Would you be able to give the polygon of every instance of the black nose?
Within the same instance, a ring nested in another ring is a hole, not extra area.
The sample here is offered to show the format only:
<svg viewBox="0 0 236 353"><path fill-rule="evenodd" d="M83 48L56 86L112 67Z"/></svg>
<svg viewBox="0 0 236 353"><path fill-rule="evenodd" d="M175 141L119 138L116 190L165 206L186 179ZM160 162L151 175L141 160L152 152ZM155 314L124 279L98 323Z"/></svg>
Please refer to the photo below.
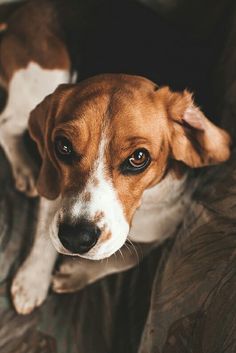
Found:
<svg viewBox="0 0 236 353"><path fill-rule="evenodd" d="M87 252L96 244L101 233L101 230L95 225L91 222L84 220L80 220L82 221L75 223L77 224L61 223L59 226L58 236L61 242L65 248L75 254L82 254Z"/></svg>

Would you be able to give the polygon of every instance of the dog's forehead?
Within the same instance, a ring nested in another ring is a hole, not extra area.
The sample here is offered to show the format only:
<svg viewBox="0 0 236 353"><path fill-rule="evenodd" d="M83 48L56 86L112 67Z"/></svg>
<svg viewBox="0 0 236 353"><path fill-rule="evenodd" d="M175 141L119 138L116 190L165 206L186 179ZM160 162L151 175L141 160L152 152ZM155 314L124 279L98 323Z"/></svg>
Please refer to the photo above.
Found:
<svg viewBox="0 0 236 353"><path fill-rule="evenodd" d="M107 121L111 122L115 118L124 118L132 116L136 116L137 118L146 112L147 115L154 103L155 85L150 81L141 77L125 75L103 75L86 80L76 85L71 85L67 87L63 87L64 92L59 92L60 97L64 97L59 103L57 122L65 122L70 120L83 119L90 120L97 123Z"/></svg>

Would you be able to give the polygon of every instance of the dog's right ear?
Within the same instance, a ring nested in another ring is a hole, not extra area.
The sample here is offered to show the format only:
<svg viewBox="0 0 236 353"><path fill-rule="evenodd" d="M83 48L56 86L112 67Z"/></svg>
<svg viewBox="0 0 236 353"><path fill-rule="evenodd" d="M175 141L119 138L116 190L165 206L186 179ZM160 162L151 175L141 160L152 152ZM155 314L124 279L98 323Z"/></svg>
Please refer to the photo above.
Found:
<svg viewBox="0 0 236 353"><path fill-rule="evenodd" d="M29 122L29 132L31 137L36 143L40 154L42 159L42 162L37 182L37 188L39 195L51 200L55 199L59 196L60 192L60 175L57 167L51 156L51 152L53 147L50 138L51 132L54 126L54 119L52 114L52 94L45 98L41 103L37 105L35 109L31 112Z"/></svg>
<svg viewBox="0 0 236 353"><path fill-rule="evenodd" d="M156 92L157 96L163 100L166 109L168 125L168 137L170 149L171 150L170 155L172 159L179 161L192 168L196 168L221 163L229 159L231 152L231 140L229 135L227 132L213 124L196 105L193 99L192 94L185 90L184 92L173 92L167 87L163 87Z"/></svg>

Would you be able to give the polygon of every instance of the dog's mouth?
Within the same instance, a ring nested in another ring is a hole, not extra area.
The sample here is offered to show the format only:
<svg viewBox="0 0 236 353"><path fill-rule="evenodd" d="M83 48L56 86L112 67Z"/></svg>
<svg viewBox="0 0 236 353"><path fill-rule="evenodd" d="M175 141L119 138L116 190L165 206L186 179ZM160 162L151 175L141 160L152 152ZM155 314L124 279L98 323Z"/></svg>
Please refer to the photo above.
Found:
<svg viewBox="0 0 236 353"><path fill-rule="evenodd" d="M54 246L59 253L70 256L77 256L92 260L100 260L109 257L122 247L126 240L129 232L129 228L127 225L127 229L117 229L115 234L109 229L107 225L95 223L83 217L79 218L76 222L69 222L63 219L57 214L54 219L50 228L50 236Z"/></svg>
<svg viewBox="0 0 236 353"><path fill-rule="evenodd" d="M51 239L54 246L58 253L69 256L72 256L79 257L91 260L101 260L107 258L108 258L118 251L123 245L125 241L120 245L117 246L115 245L108 247L103 244L99 244L95 245L92 249L85 253L79 253L70 251L58 241L55 237L51 236Z"/></svg>

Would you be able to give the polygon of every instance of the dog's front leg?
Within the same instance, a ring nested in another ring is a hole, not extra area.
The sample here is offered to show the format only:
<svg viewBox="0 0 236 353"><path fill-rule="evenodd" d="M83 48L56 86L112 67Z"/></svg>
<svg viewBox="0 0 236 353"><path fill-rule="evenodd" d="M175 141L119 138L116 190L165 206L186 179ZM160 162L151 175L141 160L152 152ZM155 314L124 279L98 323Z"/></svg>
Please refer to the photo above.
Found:
<svg viewBox="0 0 236 353"><path fill-rule="evenodd" d="M56 89L59 84L70 82L70 74L69 70L44 70L39 64L31 63L25 68L20 69L14 73L9 83L8 92L8 98L6 106L0 115L0 144L4 151L11 165L16 188L18 190L25 193L29 196L37 196L37 191L35 186L37 170L25 146L23 137L28 125L28 121L30 113L40 101Z"/></svg>
<svg viewBox="0 0 236 353"><path fill-rule="evenodd" d="M125 271L135 266L158 245L155 243L150 243L142 244L140 243L131 247L125 246L119 251L117 253L106 259L98 261L87 260L82 258L69 258L71 257L64 258L64 260L60 267L59 271L53 276L53 290L58 293L64 293L77 291L94 282L108 275Z"/></svg>
<svg viewBox="0 0 236 353"><path fill-rule="evenodd" d="M25 193L28 197L34 197L38 195L35 184L37 171L36 165L34 163L26 149L23 138L23 132L15 135L12 132L13 129L8 129L8 126L0 126L0 143L3 148L7 158L11 165L12 169L13 177L15 181L15 185L16 189L20 191Z"/></svg>
<svg viewBox="0 0 236 353"><path fill-rule="evenodd" d="M51 243L49 235L49 225L54 215L54 211L50 202L43 198L40 199L39 214L34 242L31 250L25 261L18 271L12 283L11 292L13 301L16 311L20 314L27 314L37 307L45 300L51 281L51 276L57 254L55 249Z"/></svg>

